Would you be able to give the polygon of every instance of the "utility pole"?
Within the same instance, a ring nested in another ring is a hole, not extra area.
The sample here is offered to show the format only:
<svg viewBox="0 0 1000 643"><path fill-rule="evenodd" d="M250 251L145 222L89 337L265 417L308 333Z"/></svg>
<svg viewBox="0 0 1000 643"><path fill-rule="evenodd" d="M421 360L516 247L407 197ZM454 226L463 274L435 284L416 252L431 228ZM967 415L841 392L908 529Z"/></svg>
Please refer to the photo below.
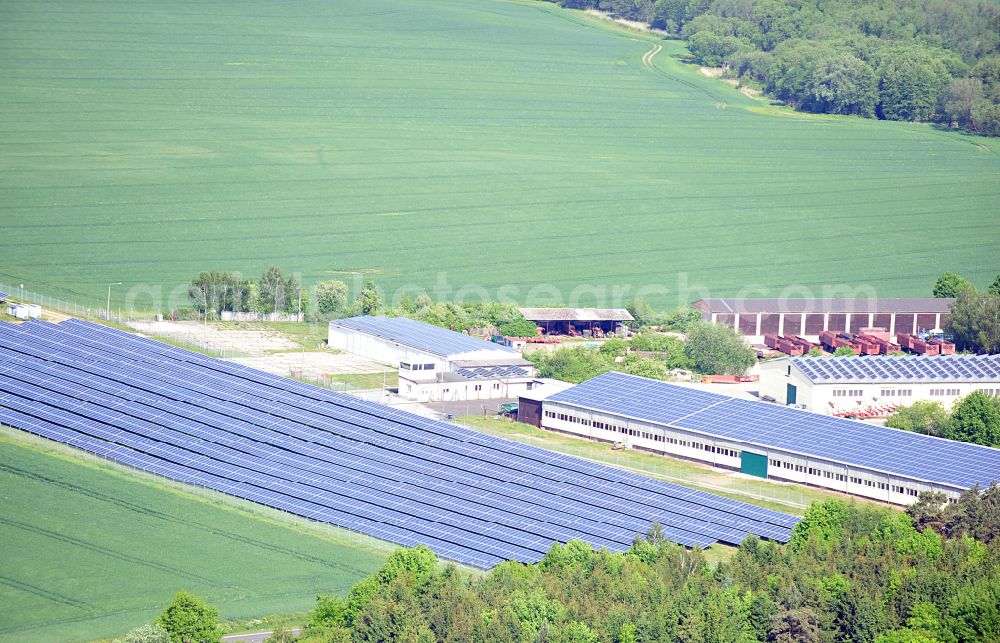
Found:
<svg viewBox="0 0 1000 643"><path fill-rule="evenodd" d="M110 322L110 310L111 290L112 286L119 285L123 285L122 282L116 282L108 285L107 301L106 310L106 320Z"/></svg>

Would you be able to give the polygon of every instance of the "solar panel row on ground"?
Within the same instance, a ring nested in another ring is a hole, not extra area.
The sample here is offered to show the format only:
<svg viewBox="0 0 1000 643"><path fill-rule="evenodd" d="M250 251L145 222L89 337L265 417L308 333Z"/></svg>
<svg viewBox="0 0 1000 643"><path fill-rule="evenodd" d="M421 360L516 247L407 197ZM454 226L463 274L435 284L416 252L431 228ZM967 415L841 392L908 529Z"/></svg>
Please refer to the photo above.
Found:
<svg viewBox="0 0 1000 643"><path fill-rule="evenodd" d="M813 357L790 358L791 363L813 382L861 383L872 382L1000 382L1000 355L949 355L945 356L878 356L817 358Z"/></svg>
<svg viewBox="0 0 1000 643"><path fill-rule="evenodd" d="M552 543L577 538L614 551L628 549L634 535L658 520L671 540L690 546L706 546L717 540L736 543L749 534L785 541L796 518L503 440L186 351L96 325L70 320L59 325L33 321L22 325L0 324L0 421L136 467L405 545L426 543L443 557L486 569L504 559L537 561Z"/></svg>
<svg viewBox="0 0 1000 643"><path fill-rule="evenodd" d="M601 411L702 433L763 448L773 448L916 479L968 488L977 484L983 487L1000 478L1000 450L964 443L748 400L744 400L619 373L608 373L550 397L549 402L564 403L595 411Z"/></svg>

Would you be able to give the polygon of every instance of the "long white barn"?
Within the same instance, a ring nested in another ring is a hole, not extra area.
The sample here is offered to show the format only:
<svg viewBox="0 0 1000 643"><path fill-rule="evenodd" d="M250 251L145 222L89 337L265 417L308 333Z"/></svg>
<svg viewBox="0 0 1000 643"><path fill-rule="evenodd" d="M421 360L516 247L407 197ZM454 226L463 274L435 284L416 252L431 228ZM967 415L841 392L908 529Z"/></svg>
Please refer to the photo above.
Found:
<svg viewBox="0 0 1000 643"><path fill-rule="evenodd" d="M921 491L941 491L953 500L969 487L1000 481L1000 450L901 431L766 403L740 399L619 373L608 373L541 400L540 427L609 442L623 442L630 447L701 462L765 478L797 482L900 505L912 504Z"/></svg>

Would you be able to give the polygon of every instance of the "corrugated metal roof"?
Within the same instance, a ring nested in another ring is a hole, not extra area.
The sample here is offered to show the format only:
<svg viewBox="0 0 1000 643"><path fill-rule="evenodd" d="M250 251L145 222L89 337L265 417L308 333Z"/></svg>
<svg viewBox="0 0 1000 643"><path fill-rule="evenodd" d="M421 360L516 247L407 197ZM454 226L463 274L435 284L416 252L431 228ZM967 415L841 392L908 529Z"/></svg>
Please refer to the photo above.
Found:
<svg viewBox="0 0 1000 643"><path fill-rule="evenodd" d="M753 299L737 298L724 298L720 299L704 299L694 302L693 306L708 313L738 314L771 313L832 313L837 314L852 313L949 313L954 300L950 298L910 298L834 299L812 298L793 299L781 298Z"/></svg>
<svg viewBox="0 0 1000 643"><path fill-rule="evenodd" d="M630 321L634 320L633 316L625 309L587 308L567 308L554 307L550 308L518 308L524 318L531 321Z"/></svg>
<svg viewBox="0 0 1000 643"><path fill-rule="evenodd" d="M980 382L1000 383L1000 355L949 355L945 356L855 356L833 357L797 357L789 358L792 365L813 383L839 384L844 383L937 383Z"/></svg>
<svg viewBox="0 0 1000 643"><path fill-rule="evenodd" d="M418 321L402 317L365 316L330 321L330 327L339 327L371 335L446 358L452 355L482 351L491 351L517 354L517 351L512 348Z"/></svg>
<svg viewBox="0 0 1000 643"><path fill-rule="evenodd" d="M611 371L550 397L548 401L694 431L719 438L741 442L761 449L774 448L886 473L949 485L965 489L977 484L984 487L1000 479L1000 449L953 441L756 401L749 401Z"/></svg>

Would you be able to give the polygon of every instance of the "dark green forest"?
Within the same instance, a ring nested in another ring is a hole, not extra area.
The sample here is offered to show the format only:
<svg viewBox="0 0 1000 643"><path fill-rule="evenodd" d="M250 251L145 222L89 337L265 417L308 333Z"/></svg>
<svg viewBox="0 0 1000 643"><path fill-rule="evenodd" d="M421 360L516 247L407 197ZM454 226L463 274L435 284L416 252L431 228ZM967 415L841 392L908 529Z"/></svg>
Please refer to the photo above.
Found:
<svg viewBox="0 0 1000 643"><path fill-rule="evenodd" d="M930 121L991 136L1000 136L1000 3L967 0L554 0L569 8L604 10L617 17L640 21L671 36L685 38L695 63L724 68L727 76L753 86L801 111L906 121Z"/></svg>
<svg viewBox="0 0 1000 643"><path fill-rule="evenodd" d="M594 550L579 541L553 547L539 564L504 563L482 576L466 576L453 566L440 567L431 551L423 547L397 550L380 571L355 586L347 597L319 596L303 641L367 641L616 642L663 641L722 643L761 641L843 641L893 643L998 641L1000 632L1000 488L994 486L983 492L971 490L942 509L943 497L926 494L905 513L872 505L834 500L812 505L787 545L748 538L727 561L709 565L701 551L686 549L663 540L656 524L623 555Z"/></svg>

